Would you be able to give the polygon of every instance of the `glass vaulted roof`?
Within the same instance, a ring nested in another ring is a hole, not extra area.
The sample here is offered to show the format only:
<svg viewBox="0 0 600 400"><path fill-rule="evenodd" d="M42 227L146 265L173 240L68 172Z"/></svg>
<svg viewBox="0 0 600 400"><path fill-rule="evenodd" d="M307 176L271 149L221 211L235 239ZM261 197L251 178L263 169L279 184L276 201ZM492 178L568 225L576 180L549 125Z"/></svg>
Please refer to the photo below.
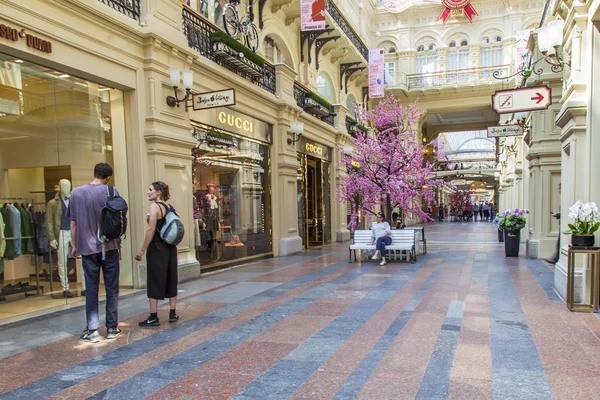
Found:
<svg viewBox="0 0 600 400"><path fill-rule="evenodd" d="M459 160L472 161L473 159L490 158L494 156L495 152L495 140L488 138L486 130L477 130L475 131L465 131L440 133L438 140L444 141L444 149L447 160Z"/></svg>

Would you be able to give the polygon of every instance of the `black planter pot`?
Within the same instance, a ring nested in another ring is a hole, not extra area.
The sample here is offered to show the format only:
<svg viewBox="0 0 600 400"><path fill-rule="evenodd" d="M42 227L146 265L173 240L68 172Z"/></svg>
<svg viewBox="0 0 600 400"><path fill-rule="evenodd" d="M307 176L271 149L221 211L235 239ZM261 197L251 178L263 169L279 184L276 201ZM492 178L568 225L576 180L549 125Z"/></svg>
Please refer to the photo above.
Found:
<svg viewBox="0 0 600 400"><path fill-rule="evenodd" d="M510 231L504 230L504 235L505 257L519 257L520 241L520 231Z"/></svg>
<svg viewBox="0 0 600 400"><path fill-rule="evenodd" d="M594 246L595 240L595 236L593 235L572 235L571 238L571 245L575 247L590 247Z"/></svg>
<svg viewBox="0 0 600 400"><path fill-rule="evenodd" d="M500 230L499 228L498 233L498 241L501 243L505 242L504 241L504 230Z"/></svg>

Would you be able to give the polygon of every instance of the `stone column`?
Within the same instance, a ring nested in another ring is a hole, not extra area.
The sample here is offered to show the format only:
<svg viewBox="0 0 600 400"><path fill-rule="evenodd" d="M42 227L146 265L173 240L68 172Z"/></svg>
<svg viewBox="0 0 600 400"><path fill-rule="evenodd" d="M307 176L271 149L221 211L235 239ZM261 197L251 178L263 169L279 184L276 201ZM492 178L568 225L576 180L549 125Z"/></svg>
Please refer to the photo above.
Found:
<svg viewBox="0 0 600 400"><path fill-rule="evenodd" d="M277 201L273 201L273 239L275 256L284 256L302 251L302 241L298 231L297 171L298 167L297 156L294 144L289 145L286 139L291 138L290 129L290 123L298 120L301 110L296 104L293 95L294 82L296 76L295 72L284 64L277 64L276 68L277 88L277 97L285 101L279 107L277 117L277 123L274 127L273 141L271 150L272 160L272 193L276 194Z"/></svg>
<svg viewBox="0 0 600 400"><path fill-rule="evenodd" d="M335 242L342 242L350 240L350 232L347 228L347 202L340 203L337 200L336 190L341 186L341 178L346 174L345 167L336 165L341 162L341 152L333 148L331 171L331 195L332 231L335 230ZM336 145L341 148L345 145L350 143L350 137L346 132L345 122L347 113L347 109L340 105L335 105L334 110L337 114L334 120L334 125L338 132L336 136Z"/></svg>

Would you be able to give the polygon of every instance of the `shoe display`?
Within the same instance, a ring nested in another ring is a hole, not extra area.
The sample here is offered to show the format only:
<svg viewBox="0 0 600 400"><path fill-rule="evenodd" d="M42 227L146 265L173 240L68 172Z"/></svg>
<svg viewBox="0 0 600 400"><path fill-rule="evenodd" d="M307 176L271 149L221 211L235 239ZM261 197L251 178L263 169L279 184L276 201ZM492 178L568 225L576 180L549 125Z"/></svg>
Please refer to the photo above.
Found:
<svg viewBox="0 0 600 400"><path fill-rule="evenodd" d="M171 323L175 322L179 320L179 316L175 314L170 314L169 317L169 322Z"/></svg>
<svg viewBox="0 0 600 400"><path fill-rule="evenodd" d="M100 338L99 334L97 330L89 331L91 330L85 330L83 334L83 335L80 336L80 340L84 342L92 343L96 343L99 342Z"/></svg>
<svg viewBox="0 0 600 400"><path fill-rule="evenodd" d="M63 297L67 298L71 298L73 297L72 293L68 290L64 291L63 292Z"/></svg>
<svg viewBox="0 0 600 400"><path fill-rule="evenodd" d="M122 333L122 331L118 328L114 327L116 328L108 328L106 338L109 339L114 339Z"/></svg>
<svg viewBox="0 0 600 400"><path fill-rule="evenodd" d="M153 318L152 316L148 316L148 318L138 324L141 327L153 327L160 326L160 323L158 318Z"/></svg>

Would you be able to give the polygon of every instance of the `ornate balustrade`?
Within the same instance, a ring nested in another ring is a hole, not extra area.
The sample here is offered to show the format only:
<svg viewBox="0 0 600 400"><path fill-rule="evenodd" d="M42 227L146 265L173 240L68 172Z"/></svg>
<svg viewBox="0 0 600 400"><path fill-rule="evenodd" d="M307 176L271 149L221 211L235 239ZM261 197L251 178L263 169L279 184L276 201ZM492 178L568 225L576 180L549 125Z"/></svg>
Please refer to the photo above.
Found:
<svg viewBox="0 0 600 400"><path fill-rule="evenodd" d="M368 48L362 41L357 33L356 33L337 7L331 0L326 0L326 10L334 21L335 21L342 31L347 37L364 59L368 61Z"/></svg>
<svg viewBox="0 0 600 400"><path fill-rule="evenodd" d="M326 115L319 113L311 100L313 100L306 97L306 94L311 91L297 82L294 82L294 97L298 106L302 108L306 112L323 121L327 123L332 126L334 125L334 117L333 110L329 110L330 112Z"/></svg>
<svg viewBox="0 0 600 400"><path fill-rule="evenodd" d="M440 88L450 86L459 86L490 82L495 83L502 82L492 77L496 70L501 76L509 75L510 65L500 65L500 66L446 71L438 73L414 74L407 76L409 90L416 89Z"/></svg>
<svg viewBox="0 0 600 400"><path fill-rule="evenodd" d="M275 70L274 66L265 61L264 67L255 66L260 70L260 74L256 73L247 67L249 60L242 60L246 62L234 62L218 55L215 49L211 34L221 29L208 21L191 9L184 5L182 13L184 33L188 40L188 45L196 50L203 56L213 61L241 77L253 83L267 91L274 94L276 91L276 85Z"/></svg>
<svg viewBox="0 0 600 400"><path fill-rule="evenodd" d="M135 20L139 21L141 13L140 8L140 0L98 0L102 3L105 4L123 14Z"/></svg>

